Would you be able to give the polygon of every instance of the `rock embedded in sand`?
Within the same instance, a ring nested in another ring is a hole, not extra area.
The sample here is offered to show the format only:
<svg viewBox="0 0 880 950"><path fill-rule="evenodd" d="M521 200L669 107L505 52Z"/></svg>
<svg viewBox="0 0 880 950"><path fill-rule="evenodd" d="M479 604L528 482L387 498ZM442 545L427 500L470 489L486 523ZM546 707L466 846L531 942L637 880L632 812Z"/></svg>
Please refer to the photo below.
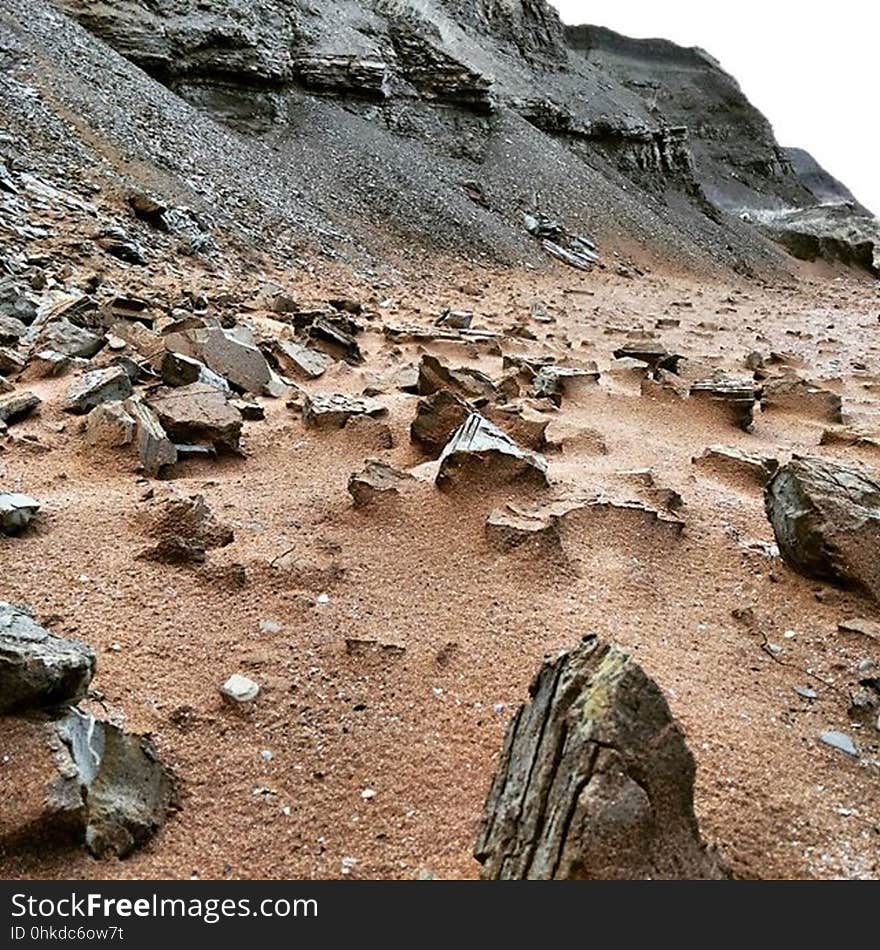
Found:
<svg viewBox="0 0 880 950"><path fill-rule="evenodd" d="M135 437L140 466L146 475L154 477L160 474L162 470L178 461L177 448L168 436L157 415L138 395L126 401L125 409L135 421Z"/></svg>
<svg viewBox="0 0 880 950"><path fill-rule="evenodd" d="M524 450L502 430L478 413L472 413L453 435L441 454L439 467L436 479L438 486L444 487L455 481L463 474L476 475L500 483L522 478L532 479L541 485L547 486L547 461L543 456Z"/></svg>
<svg viewBox="0 0 880 950"><path fill-rule="evenodd" d="M96 668L95 653L85 644L56 636L38 624L28 610L0 601L0 714L50 707L75 702L85 694Z"/></svg>
<svg viewBox="0 0 880 950"><path fill-rule="evenodd" d="M18 534L26 528L39 512L40 504L28 495L0 490L0 533L10 535Z"/></svg>
<svg viewBox="0 0 880 950"><path fill-rule="evenodd" d="M202 495L198 494L186 496L171 494L153 501L146 517L148 522L147 534L157 542L140 553L139 558L170 564L188 564L205 562L207 550L228 546L234 541L234 533L231 527L216 518Z"/></svg>
<svg viewBox="0 0 880 950"><path fill-rule="evenodd" d="M229 677L220 688L221 694L229 701L240 704L250 703L256 699L260 691L259 685L245 676L236 673Z"/></svg>
<svg viewBox="0 0 880 950"><path fill-rule="evenodd" d="M88 372L71 384L66 395L64 410L76 414L86 414L101 404L108 402L120 402L132 394L131 380L124 369L118 366L112 366Z"/></svg>
<svg viewBox="0 0 880 950"><path fill-rule="evenodd" d="M880 601L880 484L864 471L824 459L795 456L791 462L781 468L765 488L765 507L783 557L791 566L804 575L854 585L863 589Z"/></svg>
<svg viewBox="0 0 880 950"><path fill-rule="evenodd" d="M58 770L61 774L48 795L49 808L81 826L86 846L97 858L125 857L152 837L164 822L175 801L175 790L171 773L158 759L155 749L147 738L126 733L116 726L74 708L55 725Z"/></svg>
<svg viewBox="0 0 880 950"><path fill-rule="evenodd" d="M816 385L793 374L768 379L764 382L761 397L762 409L766 411L775 409L800 414L835 424L842 424L842 400L840 395L832 391Z"/></svg>
<svg viewBox="0 0 880 950"><path fill-rule="evenodd" d="M558 365L544 366L537 372L532 384L533 396L549 399L560 406L564 397L571 397L594 388L601 376L595 363L592 362L586 366L581 367Z"/></svg>
<svg viewBox="0 0 880 950"><path fill-rule="evenodd" d="M757 398L757 392L754 380L750 377L739 377L718 373L709 378L695 382L690 388L690 398L701 400L720 408L733 424L744 431L750 431L753 421L753 416Z"/></svg>
<svg viewBox="0 0 880 950"><path fill-rule="evenodd" d="M821 733L819 737L822 743L841 752L852 757L858 757L858 750L850 736L844 733L832 730Z"/></svg>
<svg viewBox="0 0 880 950"><path fill-rule="evenodd" d="M490 377L480 371L466 367L454 369L448 367L437 358L426 353L422 358L419 365L418 392L423 396L428 396L441 390L447 390L468 399L491 398L496 395L496 387Z"/></svg>
<svg viewBox="0 0 880 950"><path fill-rule="evenodd" d="M413 481L413 476L405 472L400 471L376 459L369 459L362 471L352 474L348 481L348 490L352 497L356 508L366 507L381 498L398 494L401 487L407 483Z"/></svg>
<svg viewBox="0 0 880 950"><path fill-rule="evenodd" d="M670 352L661 344L648 340L633 340L613 352L613 356L618 360L630 359L645 363L653 370L663 369L675 373L679 362L684 357Z"/></svg>
<svg viewBox="0 0 880 950"><path fill-rule="evenodd" d="M660 688L625 652L589 637L578 647L545 663L530 688L531 701L520 709L509 726L501 758L485 807L475 850L484 879L520 880L623 879L725 879L731 875L724 861L702 842L693 806L695 763L680 727L673 718Z"/></svg>

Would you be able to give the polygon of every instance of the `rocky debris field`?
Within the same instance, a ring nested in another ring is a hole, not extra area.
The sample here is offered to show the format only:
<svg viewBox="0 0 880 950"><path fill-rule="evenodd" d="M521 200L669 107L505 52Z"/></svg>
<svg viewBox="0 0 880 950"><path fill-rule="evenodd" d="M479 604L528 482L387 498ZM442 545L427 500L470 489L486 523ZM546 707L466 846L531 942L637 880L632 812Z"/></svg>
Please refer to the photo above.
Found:
<svg viewBox="0 0 880 950"><path fill-rule="evenodd" d="M643 877L876 879L880 874L880 292L876 279L876 221L806 154L780 149L768 124L706 53L562 24L542 1L374 5L266 0L269 30L242 3L154 4L3 0L0 9L0 725L0 875L13 878L540 878Z"/></svg>
<svg viewBox="0 0 880 950"><path fill-rule="evenodd" d="M189 257L138 209L159 203L153 194L92 199L11 166L2 195L0 525L4 584L0 609L0 765L10 797L0 815L0 872L10 877L474 877L643 876L876 878L880 821L880 618L877 612L880 430L880 291L854 274L814 269L783 285L554 265L540 273L459 265L418 284L388 277L369 283L340 266L297 272L266 268L259 257ZM532 702L516 713L537 670ZM521 761L536 763L527 790ZM662 807L662 828L644 817Z"/></svg>

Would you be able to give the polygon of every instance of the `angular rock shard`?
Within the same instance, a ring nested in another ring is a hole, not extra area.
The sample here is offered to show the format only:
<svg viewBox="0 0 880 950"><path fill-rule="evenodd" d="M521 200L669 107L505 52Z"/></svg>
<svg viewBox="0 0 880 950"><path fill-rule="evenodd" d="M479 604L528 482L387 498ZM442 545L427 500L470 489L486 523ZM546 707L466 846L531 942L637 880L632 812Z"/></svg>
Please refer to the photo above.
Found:
<svg viewBox="0 0 880 950"><path fill-rule="evenodd" d="M89 372L73 382L68 390L64 405L64 410L74 414L84 414L107 402L120 402L132 394L131 379L124 369L118 366L112 366L107 368Z"/></svg>
<svg viewBox="0 0 880 950"><path fill-rule="evenodd" d="M125 402L125 409L135 421L135 435L140 465L145 474L151 477L158 475L165 467L175 464L178 460L178 453L174 444L169 438L156 413L138 397L133 397Z"/></svg>
<svg viewBox="0 0 880 950"><path fill-rule="evenodd" d="M5 602L0 602L0 714L45 708L75 702L84 696L95 671L96 663L94 652L83 643L58 637L37 623L28 611Z"/></svg>
<svg viewBox="0 0 880 950"><path fill-rule="evenodd" d="M728 417L733 424L744 431L749 431L752 425L757 393L753 378L747 377L734 377L719 373L708 379L696 381L690 388L691 398L701 399L720 408Z"/></svg>
<svg viewBox="0 0 880 950"><path fill-rule="evenodd" d="M306 425L315 428L343 428L351 418L362 416L377 418L387 414L387 409L377 401L368 397L359 397L342 394L315 394L307 397L303 407L303 419Z"/></svg>
<svg viewBox="0 0 880 950"><path fill-rule="evenodd" d="M797 457L781 468L765 488L765 507L783 558L796 570L805 575L860 587L875 599L880 600L880 484L863 471L824 459Z"/></svg>
<svg viewBox="0 0 880 950"><path fill-rule="evenodd" d="M621 879L724 879L731 875L723 860L702 842L693 807L695 763L661 690L625 652L590 637L578 647L545 663L530 688L531 702L521 707L508 729L501 760L487 800L475 851L484 879L522 880Z"/></svg>
<svg viewBox="0 0 880 950"><path fill-rule="evenodd" d="M158 390L148 398L147 404L155 413L165 431L173 441L186 444L209 443L219 450L238 451L242 426L241 414L232 407L224 393L212 386L204 383L193 383L182 387Z"/></svg>
<svg viewBox="0 0 880 950"><path fill-rule="evenodd" d="M436 479L438 486L446 486L464 472L484 476L500 482L521 478L530 478L542 485L547 485L547 461L543 456L524 450L497 426L478 413L472 413L453 435L440 457L440 464Z"/></svg>
<svg viewBox="0 0 880 950"><path fill-rule="evenodd" d="M356 508L366 507L380 498L398 494L401 487L408 482L413 481L413 476L405 472L400 471L376 459L369 459L363 470L351 475L348 482L348 490L352 497Z"/></svg>
<svg viewBox="0 0 880 950"><path fill-rule="evenodd" d="M74 708L55 726L57 762L60 776L49 793L49 807L81 827L87 848L98 858L125 857L152 837L163 823L175 801L175 790L171 773L158 759L152 744L144 737L125 733L116 726Z"/></svg>
<svg viewBox="0 0 880 950"><path fill-rule="evenodd" d="M472 410L463 398L445 389L441 389L429 396L419 400L415 418L410 427L410 439L435 457L440 455L454 432L465 422Z"/></svg>
<svg viewBox="0 0 880 950"><path fill-rule="evenodd" d="M29 496L19 493L0 491L0 534L14 535L19 533L27 527L39 511L40 506L38 502Z"/></svg>

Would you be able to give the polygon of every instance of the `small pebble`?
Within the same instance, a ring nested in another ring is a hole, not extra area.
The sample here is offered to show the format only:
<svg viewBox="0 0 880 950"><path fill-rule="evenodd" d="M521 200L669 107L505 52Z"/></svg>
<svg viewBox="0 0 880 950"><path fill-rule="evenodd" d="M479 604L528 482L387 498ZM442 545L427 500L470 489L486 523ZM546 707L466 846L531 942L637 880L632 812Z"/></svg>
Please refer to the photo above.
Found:
<svg viewBox="0 0 880 950"><path fill-rule="evenodd" d="M858 751L851 737L844 733L836 731L828 731L820 735L820 741L829 746L853 757L858 757Z"/></svg>

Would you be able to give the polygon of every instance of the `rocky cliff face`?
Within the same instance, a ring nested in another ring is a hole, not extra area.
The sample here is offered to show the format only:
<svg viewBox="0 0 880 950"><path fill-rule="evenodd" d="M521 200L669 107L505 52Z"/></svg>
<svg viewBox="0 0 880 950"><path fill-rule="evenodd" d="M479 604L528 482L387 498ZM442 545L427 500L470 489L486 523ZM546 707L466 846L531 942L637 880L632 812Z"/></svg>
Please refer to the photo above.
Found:
<svg viewBox="0 0 880 950"><path fill-rule="evenodd" d="M600 237L626 234L629 241L702 263L721 263L743 272L784 266L784 260L742 216L743 212L807 208L815 203L820 178L780 148L768 123L709 55L661 41L635 41L596 27L565 28L545 0L313 0L205 0L196 7L181 0L57 0L55 5L191 106L247 136L229 148L254 152L244 166L260 170L260 184L200 181L212 209L243 217L241 204L256 205L255 216L265 226L266 206L279 213L277 190L297 197L296 230L332 232L347 236L331 253L351 256L353 246L376 247L368 232L379 229L387 245L390 230L421 241L467 247L503 260L522 260L535 250L522 229L522 213L539 205L572 227ZM29 34L32 49L66 43L68 48L87 43L81 34L54 32L43 0L26 15L21 0L4 0L15 28ZM142 79L126 75L117 104L87 102L87 121L105 130L131 120L100 114L144 94ZM98 81L93 73L102 54L97 48L77 60L59 52L57 87ZM163 136L173 125L186 140L186 118L163 116ZM164 150L160 159L166 166L186 163ZM167 105L147 111L152 121Z"/></svg>

